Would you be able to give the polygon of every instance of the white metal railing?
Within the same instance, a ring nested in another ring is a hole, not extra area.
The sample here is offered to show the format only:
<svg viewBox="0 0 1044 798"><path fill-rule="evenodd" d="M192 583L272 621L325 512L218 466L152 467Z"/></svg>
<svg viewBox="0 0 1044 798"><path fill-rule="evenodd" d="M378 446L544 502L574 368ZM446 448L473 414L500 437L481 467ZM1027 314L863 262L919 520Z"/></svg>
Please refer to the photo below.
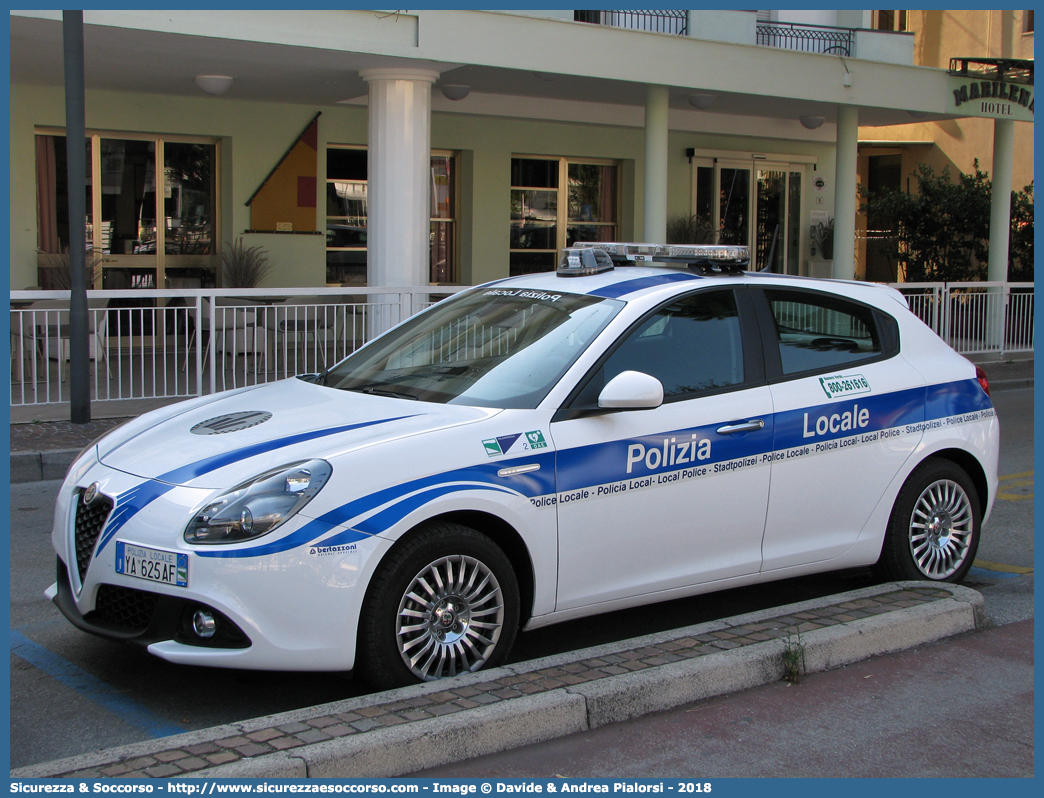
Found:
<svg viewBox="0 0 1044 798"><path fill-rule="evenodd" d="M88 291L88 351L92 362L91 395L94 401L193 397L237 387L260 384L332 366L374 336L443 297L467 288L450 286L425 288L340 288L102 291ZM893 283L905 296L912 311L955 349L964 354L1006 354L1033 351L1033 283L973 282L969 283ZM69 402L68 372L70 355L68 292L55 291L11 291L11 406Z"/></svg>
<svg viewBox="0 0 1044 798"><path fill-rule="evenodd" d="M345 288L101 291L88 291L88 349L92 365L90 383L92 401L194 397L232 388L270 382L300 373L317 372L341 360L371 338L442 298L466 287L442 286L427 288ZM68 403L70 346L68 291L11 291L11 406Z"/></svg>
<svg viewBox="0 0 1044 798"><path fill-rule="evenodd" d="M977 282L925 283L894 283L890 285L903 293L911 310L952 347L963 354L1007 354L1033 351L1033 282L982 281Z"/></svg>

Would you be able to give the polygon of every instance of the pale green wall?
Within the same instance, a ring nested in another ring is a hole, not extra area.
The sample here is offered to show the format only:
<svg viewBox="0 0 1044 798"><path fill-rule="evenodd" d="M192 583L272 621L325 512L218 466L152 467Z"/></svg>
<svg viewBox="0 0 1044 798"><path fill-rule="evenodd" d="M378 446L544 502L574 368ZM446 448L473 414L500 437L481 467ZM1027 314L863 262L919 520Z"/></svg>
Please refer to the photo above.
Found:
<svg viewBox="0 0 1044 798"><path fill-rule="evenodd" d="M459 231L462 283L471 284L508 276L510 215L510 159L515 154L608 158L622 161L619 186L621 201L620 238L642 240L644 131L633 128L437 113L432 118L432 148L461 151ZM319 127L319 175L325 174L325 143L366 145L367 117L366 107L313 108L309 106L254 103L223 99L87 92L87 128L92 129L222 137L222 239L229 241L249 227L248 199L318 110L322 110ZM35 260L36 247L34 126L64 126L64 101L61 89L11 86L11 286L14 290L36 283ZM832 145L671 131L669 142L668 217L690 213L690 167L684 151L689 147L726 150L815 154L819 158L818 173L828 177L827 206L833 208L833 149ZM265 284L272 287L325 285L324 236L250 234L245 243L265 247L275 268ZM319 228L323 227L324 191L319 185ZM806 186L806 218L811 193Z"/></svg>

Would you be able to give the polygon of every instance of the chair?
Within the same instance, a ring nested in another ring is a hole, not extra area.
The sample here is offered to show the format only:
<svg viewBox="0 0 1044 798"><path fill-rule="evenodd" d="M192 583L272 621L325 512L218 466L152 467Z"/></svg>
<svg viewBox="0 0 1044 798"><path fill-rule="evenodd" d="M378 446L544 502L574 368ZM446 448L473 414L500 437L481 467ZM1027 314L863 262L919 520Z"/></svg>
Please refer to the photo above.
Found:
<svg viewBox="0 0 1044 798"><path fill-rule="evenodd" d="M61 300L42 300L34 303L32 308L22 313L20 329L22 361L26 352L31 350L45 361L53 359L58 362L61 382L68 380L69 363L71 356L70 315L68 302ZM96 312L107 307L107 301L100 299L88 299L88 355L91 360L104 360L108 377L112 377L108 354L107 314ZM12 328L12 339L17 334L13 323Z"/></svg>
<svg viewBox="0 0 1044 798"><path fill-rule="evenodd" d="M316 297L290 297L285 304L265 309L264 326L274 334L276 353L284 352L284 371L289 372L290 345L293 344L295 373L308 372L309 357L307 347L308 337L312 337L315 353L312 363L318 371L320 346L324 367L326 363L327 345L331 333L337 334L334 323L335 310L324 304L319 304ZM299 361L297 353L300 348L303 353L304 372L299 372L297 368Z"/></svg>
<svg viewBox="0 0 1044 798"><path fill-rule="evenodd" d="M202 367L205 367L211 349L223 356L231 352L234 359L237 354L257 354L256 339L256 321L255 312L244 307L230 307L231 303L239 300L225 300L230 304L214 306L212 314L211 301L204 296L201 300L201 318L196 319L195 307L188 307L188 316L193 322L193 328L187 344L185 363L181 371L186 371L193 343L200 331L206 332L209 344L204 351Z"/></svg>

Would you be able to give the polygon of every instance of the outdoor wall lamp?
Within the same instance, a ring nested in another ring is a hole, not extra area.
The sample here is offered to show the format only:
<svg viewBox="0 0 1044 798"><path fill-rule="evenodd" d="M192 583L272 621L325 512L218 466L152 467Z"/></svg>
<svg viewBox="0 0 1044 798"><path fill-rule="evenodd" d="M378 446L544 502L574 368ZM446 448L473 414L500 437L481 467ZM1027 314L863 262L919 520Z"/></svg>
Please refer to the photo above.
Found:
<svg viewBox="0 0 1044 798"><path fill-rule="evenodd" d="M717 97L712 94L707 94L695 93L688 96L688 102L694 107L700 110L706 110L715 104Z"/></svg>
<svg viewBox="0 0 1044 798"><path fill-rule="evenodd" d="M441 85L440 89L443 95L448 99L452 101L458 101L462 100L468 96L470 92L470 87L466 85L447 84L449 85Z"/></svg>
<svg viewBox="0 0 1044 798"><path fill-rule="evenodd" d="M195 77L195 84L205 92L212 95L219 96L223 94L231 87L233 80L232 76L216 75L199 75Z"/></svg>
<svg viewBox="0 0 1044 798"><path fill-rule="evenodd" d="M818 116L802 116L799 121L803 127L810 130L814 130L823 125L825 120L824 117Z"/></svg>

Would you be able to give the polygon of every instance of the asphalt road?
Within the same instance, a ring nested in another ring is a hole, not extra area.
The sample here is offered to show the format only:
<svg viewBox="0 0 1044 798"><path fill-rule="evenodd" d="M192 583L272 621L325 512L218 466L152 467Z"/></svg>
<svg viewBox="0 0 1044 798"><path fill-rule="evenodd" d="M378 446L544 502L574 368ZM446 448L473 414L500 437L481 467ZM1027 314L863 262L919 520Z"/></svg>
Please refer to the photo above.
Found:
<svg viewBox="0 0 1044 798"><path fill-rule="evenodd" d="M366 687L342 675L218 670L172 665L131 647L95 638L71 627L42 593L54 580L54 555L50 547L51 513L59 482L38 482L11 486L11 767L17 767L118 745L341 699L364 692ZM988 612L996 624L1008 623L1033 616L1033 575L1017 572L1033 568L1033 390L1024 389L997 393L994 398L1002 424L1001 495L981 540L977 566L966 583L984 592ZM830 594L868 584L867 574L852 573L803 578L654 605L558 625L521 635L512 657L518 661Z"/></svg>

